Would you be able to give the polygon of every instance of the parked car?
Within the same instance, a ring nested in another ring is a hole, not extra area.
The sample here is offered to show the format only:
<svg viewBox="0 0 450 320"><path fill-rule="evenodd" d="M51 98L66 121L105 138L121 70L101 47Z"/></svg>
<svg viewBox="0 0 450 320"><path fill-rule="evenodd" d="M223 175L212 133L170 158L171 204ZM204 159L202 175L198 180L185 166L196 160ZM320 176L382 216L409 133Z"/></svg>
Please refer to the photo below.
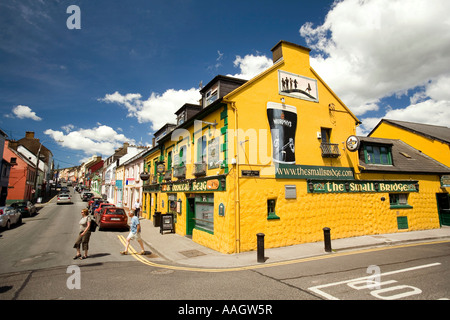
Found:
<svg viewBox="0 0 450 320"><path fill-rule="evenodd" d="M127 214L123 208L113 207L105 207L98 213L94 217L98 225L100 231L106 228L114 228L127 229L129 228Z"/></svg>
<svg viewBox="0 0 450 320"><path fill-rule="evenodd" d="M70 192L68 188L69 187L63 186L61 189L60 193L69 193Z"/></svg>
<svg viewBox="0 0 450 320"><path fill-rule="evenodd" d="M10 229L12 225L17 225L22 223L22 214L14 208L10 206L1 206L0 209L0 227L3 228Z"/></svg>
<svg viewBox="0 0 450 320"><path fill-rule="evenodd" d="M98 197L94 196L93 198L92 196L88 202L87 208L89 211L91 207L94 202L94 201L99 200L103 200L103 198L102 197Z"/></svg>
<svg viewBox="0 0 450 320"><path fill-rule="evenodd" d="M93 211L94 215L97 213L98 214L103 208L110 207L115 207L115 205L111 203L106 202L102 202L103 203L99 203L98 207Z"/></svg>
<svg viewBox="0 0 450 320"><path fill-rule="evenodd" d="M12 203L10 206L21 213L22 217L30 217L36 214L37 212L37 210L34 204L30 201L17 201L19 202Z"/></svg>
<svg viewBox="0 0 450 320"><path fill-rule="evenodd" d="M92 196L93 198L94 194L90 192L84 192L83 194L82 192L81 199L84 201L88 201Z"/></svg>
<svg viewBox="0 0 450 320"><path fill-rule="evenodd" d="M96 201L95 199L89 208L90 214L94 214L95 210L99 207L100 204L104 203L108 203L108 202L102 199L97 199Z"/></svg>
<svg viewBox="0 0 450 320"><path fill-rule="evenodd" d="M70 194L64 193L62 193L57 196L57 204L68 203L73 203L71 198Z"/></svg>

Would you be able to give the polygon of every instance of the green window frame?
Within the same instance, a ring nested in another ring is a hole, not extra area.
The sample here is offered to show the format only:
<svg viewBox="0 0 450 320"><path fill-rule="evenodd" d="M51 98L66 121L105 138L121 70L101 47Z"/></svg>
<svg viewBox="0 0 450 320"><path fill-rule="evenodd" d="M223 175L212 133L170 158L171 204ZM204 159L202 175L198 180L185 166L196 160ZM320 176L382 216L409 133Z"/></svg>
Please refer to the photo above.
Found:
<svg viewBox="0 0 450 320"><path fill-rule="evenodd" d="M390 208L393 209L404 208L406 209L413 208L412 206L408 204L408 200L409 194L407 193L391 193L393 194L389 194Z"/></svg>
<svg viewBox="0 0 450 320"><path fill-rule="evenodd" d="M392 159L391 148L388 146L364 145L364 151L365 163L369 164L392 165Z"/></svg>
<svg viewBox="0 0 450 320"><path fill-rule="evenodd" d="M267 218L268 220L273 219L280 219L280 217L276 215L276 199L267 199Z"/></svg>

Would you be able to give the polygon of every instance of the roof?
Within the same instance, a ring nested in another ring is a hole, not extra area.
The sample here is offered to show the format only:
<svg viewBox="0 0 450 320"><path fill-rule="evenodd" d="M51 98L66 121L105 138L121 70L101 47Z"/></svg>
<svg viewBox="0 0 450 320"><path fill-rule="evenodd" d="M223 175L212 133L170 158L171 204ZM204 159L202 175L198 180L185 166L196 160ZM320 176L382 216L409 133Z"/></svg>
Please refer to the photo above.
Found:
<svg viewBox="0 0 450 320"><path fill-rule="evenodd" d="M231 76L217 75L202 88L200 89L200 93L204 93L205 92L216 83L219 81L222 81L234 83L240 85L241 85L247 82L247 80L234 77Z"/></svg>
<svg viewBox="0 0 450 320"><path fill-rule="evenodd" d="M439 126L426 124L395 120L386 119L382 119L378 124L368 135L369 136L376 130L381 123L387 123L400 128L417 134L434 140L438 140L446 144L450 144L450 128L443 126Z"/></svg>
<svg viewBox="0 0 450 320"><path fill-rule="evenodd" d="M368 144L376 144L389 145L391 148L392 161L393 165L378 165L365 163L364 158L363 148L360 148L360 152L359 163L362 168L362 172L381 172L404 173L442 174L450 174L450 168L433 159L402 141L397 139L390 139L366 137L359 137L361 145Z"/></svg>

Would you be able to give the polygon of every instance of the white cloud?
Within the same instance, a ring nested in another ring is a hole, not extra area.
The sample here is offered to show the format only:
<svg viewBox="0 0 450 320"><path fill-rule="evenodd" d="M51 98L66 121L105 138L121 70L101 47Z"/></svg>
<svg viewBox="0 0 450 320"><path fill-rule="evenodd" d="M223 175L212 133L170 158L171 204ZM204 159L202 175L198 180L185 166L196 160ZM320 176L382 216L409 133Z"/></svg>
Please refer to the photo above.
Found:
<svg viewBox="0 0 450 320"><path fill-rule="evenodd" d="M234 66L240 68L240 73L235 74L233 75L229 74L228 76L230 76L243 79L248 80L250 79L272 66L273 63L272 60L263 55L258 55L256 56L252 54L244 55L244 58L238 55L233 63L234 63Z"/></svg>
<svg viewBox="0 0 450 320"><path fill-rule="evenodd" d="M123 145L124 142L129 142L131 145L135 143L133 139L129 139L124 135L119 133L109 126L101 125L92 129L81 129L74 131L67 130L68 126L64 129L66 132L47 129L44 133L52 138L60 145L69 149L83 151L88 156L97 155L101 155L105 157L112 155L117 148Z"/></svg>
<svg viewBox="0 0 450 320"><path fill-rule="evenodd" d="M336 1L328 13L323 24L315 27L309 22L300 27L300 35L306 39L307 45L319 53L311 56L311 65L355 114L362 115L369 111L377 110L380 100L394 95L399 96L406 94L411 90L426 86L426 90L411 99L412 104L402 112L396 111L395 115L408 116L412 112L418 114L412 117L422 122L434 118L434 113L439 113L443 105L448 104L450 88L450 21L450 1L446 0L423 1L419 0L380 0L374 1L345 0ZM420 107L423 103L432 109L423 114ZM444 114L449 123L448 114ZM390 115L394 110L385 113Z"/></svg>
<svg viewBox="0 0 450 320"><path fill-rule="evenodd" d="M378 123L382 118L428 124L440 126L449 126L450 112L450 101L446 100L437 101L432 99L427 99L427 100L411 105L403 109L394 109L388 110L381 118L374 117L362 119L362 124L358 129L358 134L365 135L369 133Z"/></svg>
<svg viewBox="0 0 450 320"><path fill-rule="evenodd" d="M30 118L31 119L36 121L40 121L43 119L39 117L38 117L35 112L31 111L33 110L27 106L21 105L16 105L18 106L14 107L12 111L15 116L20 119Z"/></svg>
<svg viewBox="0 0 450 320"><path fill-rule="evenodd" d="M151 122L152 130L157 130L167 123L175 123L176 119L174 113L186 103L198 103L201 97L198 89L192 88L188 90L181 90L169 89L161 95L153 92L147 100L142 100L142 96L139 94L127 94L123 95L116 91L114 94L107 94L104 98L98 100L110 103L116 103L125 106L128 111L128 116L137 118L139 123Z"/></svg>

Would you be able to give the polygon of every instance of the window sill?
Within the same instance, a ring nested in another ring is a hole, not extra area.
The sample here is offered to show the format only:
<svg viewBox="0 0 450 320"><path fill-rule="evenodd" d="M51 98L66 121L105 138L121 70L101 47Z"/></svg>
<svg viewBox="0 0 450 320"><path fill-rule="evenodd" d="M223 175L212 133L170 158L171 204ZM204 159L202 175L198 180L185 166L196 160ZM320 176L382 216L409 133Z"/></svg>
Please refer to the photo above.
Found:
<svg viewBox="0 0 450 320"><path fill-rule="evenodd" d="M268 220L274 220L279 219L281 218L274 213L269 213L267 219Z"/></svg>
<svg viewBox="0 0 450 320"><path fill-rule="evenodd" d="M390 209L412 209L413 207L414 206L408 205L390 205Z"/></svg>

